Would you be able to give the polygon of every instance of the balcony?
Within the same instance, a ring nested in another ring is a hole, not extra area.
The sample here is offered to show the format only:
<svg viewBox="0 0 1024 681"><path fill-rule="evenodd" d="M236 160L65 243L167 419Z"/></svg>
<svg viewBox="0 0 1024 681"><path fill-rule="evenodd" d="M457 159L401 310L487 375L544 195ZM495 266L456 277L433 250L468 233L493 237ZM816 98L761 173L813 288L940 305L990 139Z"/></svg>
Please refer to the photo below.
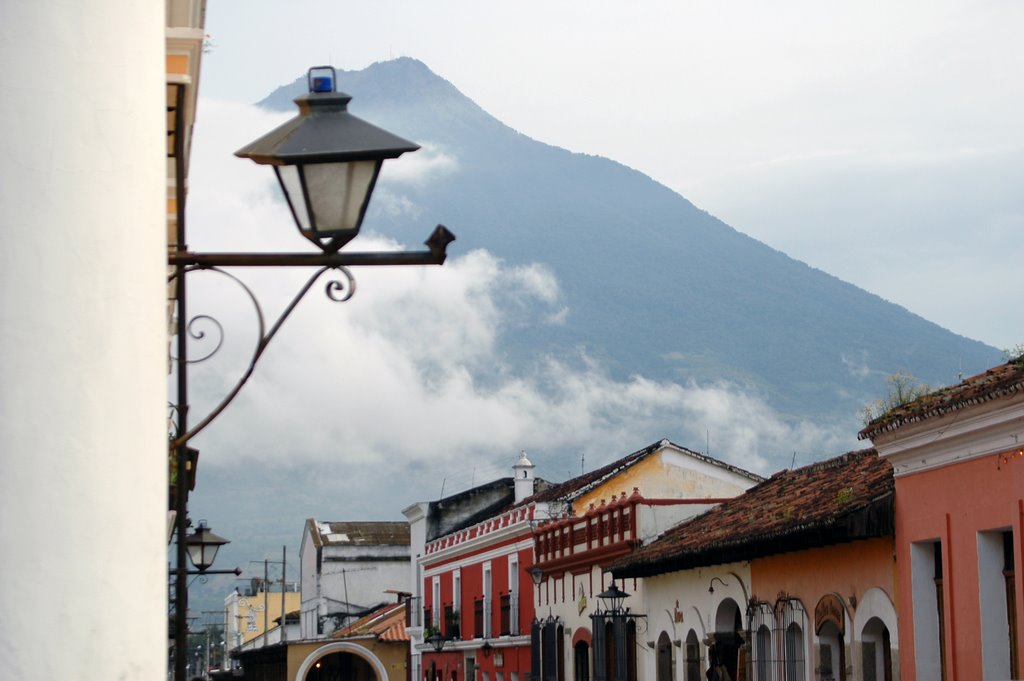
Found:
<svg viewBox="0 0 1024 681"><path fill-rule="evenodd" d="M444 610L443 630L442 633L446 638L453 639L457 639L461 638L460 629L460 618L458 610L454 609L454 605L445 605Z"/></svg>
<svg viewBox="0 0 1024 681"><path fill-rule="evenodd" d="M518 599L510 593L500 595L499 610L499 635L520 635L519 626Z"/></svg>

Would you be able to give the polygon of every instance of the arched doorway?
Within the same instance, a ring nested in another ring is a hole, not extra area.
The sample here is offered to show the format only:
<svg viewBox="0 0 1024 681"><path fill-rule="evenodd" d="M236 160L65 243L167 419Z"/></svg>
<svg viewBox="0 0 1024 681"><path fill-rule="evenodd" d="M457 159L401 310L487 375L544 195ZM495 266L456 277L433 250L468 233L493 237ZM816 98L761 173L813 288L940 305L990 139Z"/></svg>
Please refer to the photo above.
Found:
<svg viewBox="0 0 1024 681"><path fill-rule="evenodd" d="M847 614L843 600L835 594L827 594L821 598L815 607L815 631L818 637L817 667L821 681L847 681L845 639Z"/></svg>
<svg viewBox="0 0 1024 681"><path fill-rule="evenodd" d="M843 634L833 621L828 621L821 626L818 632L818 663L821 681L846 681L845 643Z"/></svg>
<svg viewBox="0 0 1024 681"><path fill-rule="evenodd" d="M725 665L731 679L737 679L737 670L740 664L739 655L743 645L740 633L743 629L741 612L736 602L730 598L725 598L719 605L716 612L714 640L714 654L719 662Z"/></svg>
<svg viewBox="0 0 1024 681"><path fill-rule="evenodd" d="M878 681L893 681L893 666L891 642L891 634L880 618L872 617L864 626L861 636L861 661L863 678Z"/></svg>
<svg viewBox="0 0 1024 681"><path fill-rule="evenodd" d="M659 636L656 649L656 681L673 681L674 676L673 669L674 665L673 654L673 648L671 640L667 632L662 631Z"/></svg>
<svg viewBox="0 0 1024 681"><path fill-rule="evenodd" d="M573 663L573 681L591 681L591 652L592 648L591 643L592 639L591 632L586 627L580 627L575 630L572 637Z"/></svg>
<svg viewBox="0 0 1024 681"><path fill-rule="evenodd" d="M364 647L346 642L339 642L325 645L311 653L302 663L297 671L294 681L387 681L387 671L380 659Z"/></svg>
<svg viewBox="0 0 1024 681"><path fill-rule="evenodd" d="M305 676L305 681L376 681L376 675L372 667L362 658L347 652L335 652L324 656L316 660Z"/></svg>
<svg viewBox="0 0 1024 681"><path fill-rule="evenodd" d="M585 641L578 641L573 648L573 657L574 681L590 681L590 645Z"/></svg>

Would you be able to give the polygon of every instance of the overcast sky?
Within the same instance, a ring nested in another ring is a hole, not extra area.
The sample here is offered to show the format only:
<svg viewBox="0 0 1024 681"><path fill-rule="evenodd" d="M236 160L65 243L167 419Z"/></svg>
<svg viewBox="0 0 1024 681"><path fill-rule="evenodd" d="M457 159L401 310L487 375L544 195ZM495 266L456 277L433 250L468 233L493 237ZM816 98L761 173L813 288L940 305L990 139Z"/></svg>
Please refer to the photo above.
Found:
<svg viewBox="0 0 1024 681"><path fill-rule="evenodd" d="M209 0L207 27L213 46L203 61L202 97L253 102L319 63L352 70L401 55L418 58L501 121L536 139L571 150L604 156L641 170L740 230L794 257L874 292L958 333L1004 348L1023 342L1019 264L1024 256L1024 3L1015 1L786 1L544 2L375 0L371 2L248 0Z"/></svg>
<svg viewBox="0 0 1024 681"><path fill-rule="evenodd" d="M1004 348L1023 342L1020 263L1024 261L1024 39L1024 2L634 2L484 2L209 0L207 26L212 49L204 56L189 200L190 245L200 250L234 249L252 234L295 250L307 243L289 233L291 222L266 169L235 159L230 153L288 117L257 111L251 104L320 63L350 70L402 55L418 58L501 121L542 142L620 161L658 180L736 228L786 253L880 295L956 332ZM508 474L521 449L526 449L547 479L561 479L613 459L665 437L762 474L855 448L857 424L794 422L734 384L682 385L647 376L618 384L597 364L582 372L554 365L483 388L473 382L474 366L501 362L493 348L503 312L493 294L513 290L549 305L551 315L563 314L557 277L539 268L511 268L492 252L460 252L457 241L445 267L358 273L360 293L339 307L314 292L270 347L247 389L198 441L207 462L250 457L302 465L336 461L339 452L367 464L340 481L365 501L360 514L394 519L402 505ZM374 488L380 467L426 462L435 468L399 500ZM245 274L268 293L270 308L286 299L279 272ZM403 158L385 181L400 184L431 168ZM231 331L247 308L243 299L228 313L214 311ZM393 323L412 309L424 311L414 325ZM290 508L299 520L322 510ZM559 453L545 470L540 452ZM193 396L203 401L197 368Z"/></svg>

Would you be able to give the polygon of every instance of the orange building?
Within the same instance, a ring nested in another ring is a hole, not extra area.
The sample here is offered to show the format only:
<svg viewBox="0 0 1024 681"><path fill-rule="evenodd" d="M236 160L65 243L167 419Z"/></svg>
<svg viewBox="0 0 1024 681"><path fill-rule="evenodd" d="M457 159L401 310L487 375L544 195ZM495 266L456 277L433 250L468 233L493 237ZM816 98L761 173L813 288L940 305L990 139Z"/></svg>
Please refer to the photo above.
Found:
<svg viewBox="0 0 1024 681"><path fill-rule="evenodd" d="M879 452L894 468L897 500L895 535L900 588L898 608L902 616L900 631L902 681L966 681L1020 678L1024 640L1019 624L1024 618L1024 588L1020 569L1024 528L1024 359L1020 358L950 387L932 393L897 408L870 423L859 435L872 440Z"/></svg>
<svg viewBox="0 0 1024 681"><path fill-rule="evenodd" d="M719 668L720 677L740 681L839 681L864 680L892 681L898 658L893 547L893 480L890 465L871 450L862 450L794 470L781 471L745 493L675 527L610 568L616 578L644 578L644 595L638 611L648 618L647 636L657 670L652 678L703 681L708 667Z"/></svg>

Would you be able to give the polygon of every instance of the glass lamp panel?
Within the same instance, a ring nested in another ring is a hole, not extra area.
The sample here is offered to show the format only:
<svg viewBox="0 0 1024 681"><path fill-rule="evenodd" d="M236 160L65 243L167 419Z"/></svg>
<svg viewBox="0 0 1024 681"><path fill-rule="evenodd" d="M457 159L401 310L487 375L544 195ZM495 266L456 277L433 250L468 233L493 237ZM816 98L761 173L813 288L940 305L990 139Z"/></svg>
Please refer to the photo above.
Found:
<svg viewBox="0 0 1024 681"><path fill-rule="evenodd" d="M363 215L364 209L381 163L375 159L345 163L310 164L304 167L305 184L310 203L310 211L314 230L320 235L330 236L336 233L358 229Z"/></svg>
<svg viewBox="0 0 1024 681"><path fill-rule="evenodd" d="M301 232L308 237L312 237L311 226L306 201L299 172L299 166L289 165L273 166L297 224Z"/></svg>
<svg viewBox="0 0 1024 681"><path fill-rule="evenodd" d="M191 561L196 568L201 570L209 567L212 563L212 561L206 563L206 552L203 544L195 543L187 545L187 550Z"/></svg>

